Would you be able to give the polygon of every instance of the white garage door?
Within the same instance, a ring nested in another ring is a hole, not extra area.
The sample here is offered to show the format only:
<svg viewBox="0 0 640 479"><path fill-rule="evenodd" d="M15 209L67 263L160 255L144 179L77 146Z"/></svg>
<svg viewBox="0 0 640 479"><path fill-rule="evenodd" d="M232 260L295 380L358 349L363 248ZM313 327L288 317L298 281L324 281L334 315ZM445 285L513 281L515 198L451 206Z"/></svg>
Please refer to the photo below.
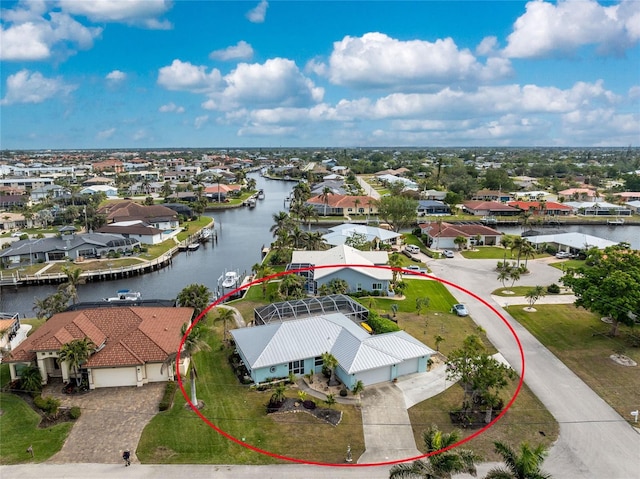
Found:
<svg viewBox="0 0 640 479"><path fill-rule="evenodd" d="M418 371L418 358L411 359L404 361L397 365L397 372L398 376L401 376L414 373Z"/></svg>
<svg viewBox="0 0 640 479"><path fill-rule="evenodd" d="M137 384L136 367L131 367L129 368L108 368L92 369L92 375L94 386L97 388L123 386L136 386Z"/></svg>
<svg viewBox="0 0 640 479"><path fill-rule="evenodd" d="M356 380L361 380L365 386L379 383L391 380L391 371L390 367L385 367L366 371L356 374Z"/></svg>

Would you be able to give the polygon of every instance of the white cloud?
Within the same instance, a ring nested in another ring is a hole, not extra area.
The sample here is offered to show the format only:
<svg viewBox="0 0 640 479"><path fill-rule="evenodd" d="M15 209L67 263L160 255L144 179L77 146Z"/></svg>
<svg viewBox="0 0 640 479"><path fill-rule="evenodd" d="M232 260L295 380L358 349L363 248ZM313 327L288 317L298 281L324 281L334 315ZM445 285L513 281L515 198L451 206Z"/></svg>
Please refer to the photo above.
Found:
<svg viewBox="0 0 640 479"><path fill-rule="evenodd" d="M109 138L113 137L114 133L116 132L116 128L109 128L111 129L103 130L97 133L96 138L96 139L101 140L109 139Z"/></svg>
<svg viewBox="0 0 640 479"><path fill-rule="evenodd" d="M169 103L161 106L160 105L159 112L166 113L171 112L180 113L184 113L185 111L184 107L180 106L178 106L172 102Z"/></svg>
<svg viewBox="0 0 640 479"><path fill-rule="evenodd" d="M95 22L117 22L140 26L151 29L169 29L172 25L167 21L156 18L166 13L171 7L173 3L169 0L95 0L89 1L67 0L60 0L60 5L63 10L72 14L84 16Z"/></svg>
<svg viewBox="0 0 640 479"><path fill-rule="evenodd" d="M249 21L253 23L262 23L265 21L266 13L269 3L265 0L261 0L261 2L254 8L248 12L247 12L246 16Z"/></svg>
<svg viewBox="0 0 640 479"><path fill-rule="evenodd" d="M46 78L39 72L31 72L28 70L24 69L7 78L6 93L0 104L7 105L18 103L41 103L51 98L58 96L65 96L78 87L64 83L61 78Z"/></svg>
<svg viewBox="0 0 640 479"><path fill-rule="evenodd" d="M241 59L245 60L250 59L253 55L253 49L250 44L244 41L239 41L236 45L228 47L225 49L217 50L210 53L209 58L216 60L228 61L229 60Z"/></svg>
<svg viewBox="0 0 640 479"><path fill-rule="evenodd" d="M493 55L497 51L498 43L498 39L494 36L489 36L482 39L481 43L476 47L476 54L484 56Z"/></svg>
<svg viewBox="0 0 640 479"><path fill-rule="evenodd" d="M194 125L196 129L199 129L208 121L209 117L208 115L203 115L195 118Z"/></svg>
<svg viewBox="0 0 640 479"><path fill-rule="evenodd" d="M497 78L505 74L504 68L508 63L489 63L482 65L468 49L459 49L451 38L440 39L432 43L420 40L402 41L390 37L385 34L374 32L358 37L348 36L335 43L329 62L328 75L331 83L359 88L410 88L416 90L431 88L436 84L446 84ZM496 66L500 67L496 70L492 69Z"/></svg>
<svg viewBox="0 0 640 479"><path fill-rule="evenodd" d="M9 15L10 18L22 19L30 18L24 22L17 21L5 28L0 25L0 59L15 61L31 61L48 59L54 54L54 50L60 55L65 57L75 53L75 49L90 49L93 45L93 40L101 34L102 29L97 27L86 27L75 20L67 14L58 12L49 12L49 20L35 14L33 10L23 14Z"/></svg>
<svg viewBox="0 0 640 479"><path fill-rule="evenodd" d="M504 55L511 58L534 58L573 52L584 45L597 45L600 52L620 52L640 39L640 1L626 0L617 5L603 6L593 0L561 0L556 4L540 1L531 1L526 4L526 12L515 21L513 33L508 36L508 43L504 51Z"/></svg>
<svg viewBox="0 0 640 479"><path fill-rule="evenodd" d="M127 76L126 73L123 72L119 70L114 70L109 73L105 77L109 82L113 83L117 83L125 80Z"/></svg>
<svg viewBox="0 0 640 479"><path fill-rule="evenodd" d="M635 85L630 88L628 92L628 97L631 99L636 99L640 98L640 85Z"/></svg>
<svg viewBox="0 0 640 479"><path fill-rule="evenodd" d="M159 68L158 84L170 90L183 90L195 92L204 92L213 90L217 88L221 85L221 76L219 70L213 69L207 74L205 66L196 66L188 62L183 62L177 59L175 59L170 66Z"/></svg>

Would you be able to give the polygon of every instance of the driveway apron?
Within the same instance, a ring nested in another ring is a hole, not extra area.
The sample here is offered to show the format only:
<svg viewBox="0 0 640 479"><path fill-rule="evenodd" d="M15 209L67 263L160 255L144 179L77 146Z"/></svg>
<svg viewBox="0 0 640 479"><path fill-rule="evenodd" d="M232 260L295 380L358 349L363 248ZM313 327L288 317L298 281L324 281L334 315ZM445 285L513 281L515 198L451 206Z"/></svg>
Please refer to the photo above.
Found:
<svg viewBox="0 0 640 479"><path fill-rule="evenodd" d="M146 425L158 411L158 405L164 391L165 383L153 383L138 387L126 387L104 388L91 391L83 395L67 396L60 391L61 386L48 388L44 394L58 397L62 402L62 406L77 406L81 408L81 415L74 425L61 450L50 459L48 463L115 463L122 462L122 451L128 448L131 452L131 462L138 462L135 452L143 430Z"/></svg>
<svg viewBox="0 0 640 479"><path fill-rule="evenodd" d="M362 401L362 412L363 428L366 452L358 459L358 464L366 464L399 460L418 456L423 454L417 449L403 393L398 387L390 383L384 383L373 386L368 386L363 394Z"/></svg>

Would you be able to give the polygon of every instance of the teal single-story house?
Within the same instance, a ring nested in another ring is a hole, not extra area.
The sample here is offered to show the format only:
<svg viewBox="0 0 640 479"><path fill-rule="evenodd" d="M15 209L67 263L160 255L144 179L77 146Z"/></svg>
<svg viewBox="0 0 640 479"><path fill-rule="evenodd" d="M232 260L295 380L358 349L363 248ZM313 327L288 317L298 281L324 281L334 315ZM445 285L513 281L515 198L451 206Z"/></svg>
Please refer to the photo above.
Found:
<svg viewBox="0 0 640 479"><path fill-rule="evenodd" d="M350 319L343 313L335 312L252 327L237 329L231 331L238 352L254 383L262 383L273 379L286 377L290 374L297 376L320 372L322 368L322 354L329 351L338 362L335 374L349 390L360 380L365 386L392 380L401 376L426 371L428 359L436 352L403 331L375 335L371 335L358 323Z"/></svg>

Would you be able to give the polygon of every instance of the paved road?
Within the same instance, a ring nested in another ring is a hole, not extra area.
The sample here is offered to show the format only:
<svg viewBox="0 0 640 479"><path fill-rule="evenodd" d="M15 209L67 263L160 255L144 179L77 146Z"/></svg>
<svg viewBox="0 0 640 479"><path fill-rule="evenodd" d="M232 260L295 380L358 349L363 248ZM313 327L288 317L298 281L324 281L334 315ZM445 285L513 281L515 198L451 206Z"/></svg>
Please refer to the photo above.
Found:
<svg viewBox="0 0 640 479"><path fill-rule="evenodd" d="M640 435L630 425L525 329L510 316L503 313L519 337L525 353L525 382L558 421L560 426L560 435L545 463L545 469L557 478L566 479L637 479L640 475L639 463L640 453ZM491 298L491 291L501 286L494 271L496 260L477 260L450 259L429 262L434 275L452 282L482 297L499 310L498 304ZM456 289L450 288L454 295L467 305L474 320L487 331L488 337L515 369L521 373L522 367L520 353L512 335L508 329L496 315L478 301ZM521 278L520 285L547 285L553 282L557 283L562 272L549 266L543 261L528 261L531 274Z"/></svg>

